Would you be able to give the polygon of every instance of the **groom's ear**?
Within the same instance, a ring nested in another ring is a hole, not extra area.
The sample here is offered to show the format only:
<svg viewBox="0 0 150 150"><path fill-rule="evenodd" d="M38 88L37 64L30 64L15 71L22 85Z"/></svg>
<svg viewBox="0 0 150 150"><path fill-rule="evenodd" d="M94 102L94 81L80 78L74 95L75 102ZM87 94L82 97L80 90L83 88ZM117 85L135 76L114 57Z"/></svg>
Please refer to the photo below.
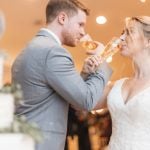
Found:
<svg viewBox="0 0 150 150"><path fill-rule="evenodd" d="M64 12L60 12L58 15L58 20L59 24L64 25L68 19L68 17L66 13Z"/></svg>

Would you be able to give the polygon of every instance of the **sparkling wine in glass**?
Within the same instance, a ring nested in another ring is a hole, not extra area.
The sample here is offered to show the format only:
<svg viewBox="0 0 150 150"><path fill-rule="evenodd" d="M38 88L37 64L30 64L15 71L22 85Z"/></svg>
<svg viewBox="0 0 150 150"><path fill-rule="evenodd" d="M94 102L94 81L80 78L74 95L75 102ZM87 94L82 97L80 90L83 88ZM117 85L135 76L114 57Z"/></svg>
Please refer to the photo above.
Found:
<svg viewBox="0 0 150 150"><path fill-rule="evenodd" d="M118 47L121 42L121 41L125 39L125 35L121 35L118 39L118 37L113 37L106 45L104 49L100 54L101 57L105 60L110 57L111 57L119 51L119 47Z"/></svg>
<svg viewBox="0 0 150 150"><path fill-rule="evenodd" d="M87 34L83 37L82 37L80 41L83 48L85 48L87 50L93 50L99 45L93 41L89 34Z"/></svg>

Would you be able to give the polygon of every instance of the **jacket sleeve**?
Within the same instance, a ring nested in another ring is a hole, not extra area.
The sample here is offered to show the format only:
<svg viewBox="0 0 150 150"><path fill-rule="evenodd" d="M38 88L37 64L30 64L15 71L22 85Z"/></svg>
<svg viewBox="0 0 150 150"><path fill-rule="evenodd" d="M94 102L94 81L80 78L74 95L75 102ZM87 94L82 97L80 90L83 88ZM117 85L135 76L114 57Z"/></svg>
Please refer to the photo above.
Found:
<svg viewBox="0 0 150 150"><path fill-rule="evenodd" d="M110 77L112 72L110 68L105 64L102 65L96 72L97 73L91 74L85 81L76 70L71 56L66 49L64 49L60 47L53 47L53 48L47 55L45 62L45 76L48 83L58 94L60 96L68 102L76 107L90 111L94 108L98 101L101 97L105 86Z"/></svg>

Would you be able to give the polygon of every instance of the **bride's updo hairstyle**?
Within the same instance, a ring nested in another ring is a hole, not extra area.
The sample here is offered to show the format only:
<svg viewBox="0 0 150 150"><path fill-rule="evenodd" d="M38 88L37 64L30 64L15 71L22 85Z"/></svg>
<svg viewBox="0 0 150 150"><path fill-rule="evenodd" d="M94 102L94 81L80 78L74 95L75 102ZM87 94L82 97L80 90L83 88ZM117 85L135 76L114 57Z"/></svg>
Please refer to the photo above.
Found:
<svg viewBox="0 0 150 150"><path fill-rule="evenodd" d="M127 24L131 22L135 22L134 21L139 23L141 26L141 28L144 34L144 36L150 40L150 17L148 16L138 16L134 17L130 17L126 18L125 23L126 21L126 25Z"/></svg>

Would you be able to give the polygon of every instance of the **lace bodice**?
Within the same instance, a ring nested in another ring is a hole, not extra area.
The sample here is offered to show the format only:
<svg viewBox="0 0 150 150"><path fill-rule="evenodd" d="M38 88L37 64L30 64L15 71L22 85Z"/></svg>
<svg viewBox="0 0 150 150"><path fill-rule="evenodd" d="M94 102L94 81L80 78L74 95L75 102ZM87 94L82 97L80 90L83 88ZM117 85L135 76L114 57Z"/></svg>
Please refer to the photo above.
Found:
<svg viewBox="0 0 150 150"><path fill-rule="evenodd" d="M114 86L110 92L108 96L108 107L111 115L112 121L112 134L109 145L109 150L150 150L150 87L142 91L133 97L125 104L122 95L121 91L123 82L125 81L125 79L121 79L116 82Z"/></svg>

